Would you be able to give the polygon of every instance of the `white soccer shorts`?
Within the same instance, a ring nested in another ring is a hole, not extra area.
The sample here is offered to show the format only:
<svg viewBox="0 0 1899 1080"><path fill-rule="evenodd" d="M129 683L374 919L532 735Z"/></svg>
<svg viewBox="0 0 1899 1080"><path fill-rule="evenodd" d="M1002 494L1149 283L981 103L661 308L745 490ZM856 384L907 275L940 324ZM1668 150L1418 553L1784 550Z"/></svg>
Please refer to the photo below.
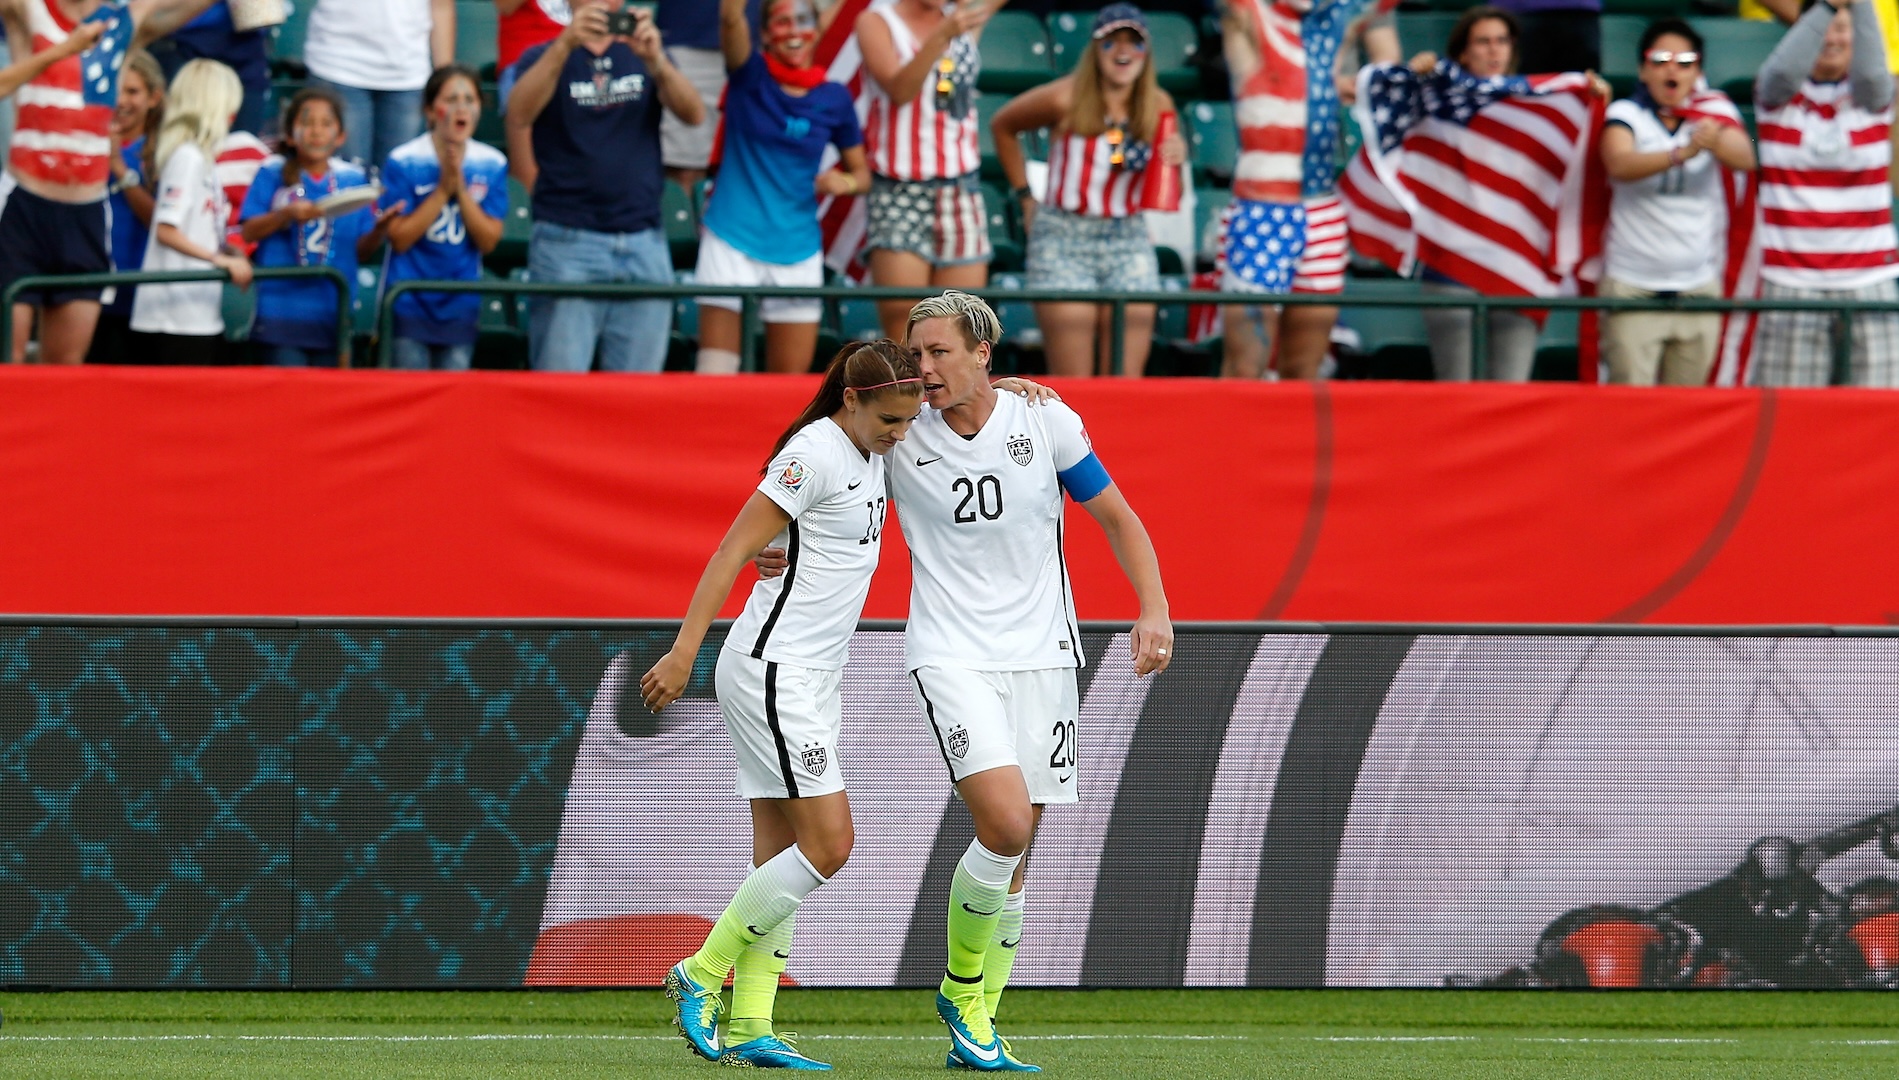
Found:
<svg viewBox="0 0 1899 1080"><path fill-rule="evenodd" d="M841 723L841 669L817 669L766 661L729 649L721 649L716 669L715 684L717 699L737 757L737 795L748 800L810 797L843 791L846 785L837 746Z"/></svg>
<svg viewBox="0 0 1899 1080"><path fill-rule="evenodd" d="M953 784L980 772L1008 765L1021 768L1032 804L1072 803L1078 800L1076 736L1079 692L1073 667L1022 671L988 671L946 666L926 666L910 672L918 701L931 725Z"/></svg>

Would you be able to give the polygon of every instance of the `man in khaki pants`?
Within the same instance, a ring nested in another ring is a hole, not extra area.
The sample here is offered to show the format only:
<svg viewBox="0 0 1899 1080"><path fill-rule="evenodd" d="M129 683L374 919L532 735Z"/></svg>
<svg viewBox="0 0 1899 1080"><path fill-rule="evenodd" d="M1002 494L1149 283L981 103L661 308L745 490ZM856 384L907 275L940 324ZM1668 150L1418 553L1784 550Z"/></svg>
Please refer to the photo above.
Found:
<svg viewBox="0 0 1899 1080"><path fill-rule="evenodd" d="M1724 100L1687 107L1701 76L1702 39L1682 20L1671 18L1652 23L1641 37L1640 85L1633 96L1608 107L1600 148L1613 193L1604 251L1606 270L1598 293L1607 298L1720 297L1726 215L1720 170L1753 171L1755 151L1731 105ZM1610 313L1603 321L1601 344L1612 382L1636 385L1704 385L1718 350L1719 313L1661 312Z"/></svg>

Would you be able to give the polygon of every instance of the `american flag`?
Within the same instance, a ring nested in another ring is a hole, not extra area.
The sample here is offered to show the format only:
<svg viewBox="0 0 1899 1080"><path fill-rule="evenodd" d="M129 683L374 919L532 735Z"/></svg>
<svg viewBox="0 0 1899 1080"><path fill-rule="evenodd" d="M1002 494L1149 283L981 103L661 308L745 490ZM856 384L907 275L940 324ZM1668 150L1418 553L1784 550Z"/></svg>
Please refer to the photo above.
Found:
<svg viewBox="0 0 1899 1080"><path fill-rule="evenodd" d="M1724 298L1751 299L1758 297L1762 258L1758 177L1754 173L1722 169L1726 227L1726 251L1722 282ZM1710 385L1740 386L1746 383L1755 334L1756 316L1753 312L1731 312L1723 318L1719 352L1710 374ZM1721 92L1700 88L1675 110L1686 121L1746 128L1738 108Z"/></svg>
<svg viewBox="0 0 1899 1080"><path fill-rule="evenodd" d="M860 125L867 120L869 102L865 95L861 53L854 30L858 16L875 5L886 4L894 0L841 0L817 47L816 64L826 67L828 80L846 85L855 101ZM867 236L867 206L862 196L826 197L820 200L819 213L826 266L836 272L861 282L868 274L860 256ZM837 161L835 149L828 149L822 167L831 168Z"/></svg>
<svg viewBox="0 0 1899 1080"><path fill-rule="evenodd" d="M94 45L80 54L82 81L81 90L84 104L117 108L119 75L133 41L135 22L126 3L109 3L94 11L83 22L103 22L108 28Z"/></svg>
<svg viewBox="0 0 1899 1080"><path fill-rule="evenodd" d="M1357 115L1365 142L1340 183L1356 250L1405 275L1418 260L1460 283L1488 295L1550 297L1571 289L1577 272L1595 254L1605 207L1587 182L1602 111L1582 73L1479 79L1449 61L1423 77L1398 64L1369 67L1360 73Z"/></svg>

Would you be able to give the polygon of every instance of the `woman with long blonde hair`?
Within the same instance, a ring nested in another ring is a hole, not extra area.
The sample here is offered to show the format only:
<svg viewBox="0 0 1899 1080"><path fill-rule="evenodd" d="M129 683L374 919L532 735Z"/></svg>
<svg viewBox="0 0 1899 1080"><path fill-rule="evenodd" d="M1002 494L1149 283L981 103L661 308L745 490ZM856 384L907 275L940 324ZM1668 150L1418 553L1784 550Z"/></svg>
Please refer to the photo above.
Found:
<svg viewBox="0 0 1899 1080"><path fill-rule="evenodd" d="M220 63L199 58L183 66L170 86L165 119L154 138L153 165L159 178L143 268L150 271L222 269L239 288L249 287L252 266L244 256L224 250L228 206L214 168L217 152L243 102L243 89L234 71ZM135 334L144 335L135 345L147 362L175 364L214 364L223 330L220 283L214 281L142 286L134 301L131 325Z"/></svg>
<svg viewBox="0 0 1899 1080"><path fill-rule="evenodd" d="M1152 291L1159 289L1158 262L1140 210L1140 191L1148 168L1177 169L1186 158L1185 142L1176 134L1157 143L1160 116L1175 110L1171 97L1159 87L1149 52L1150 35L1144 14L1131 3L1114 3L1098 12L1092 34L1094 44L1070 75L1019 95L992 118L997 156L1019 202L1029 236L1028 286L1033 289ZM1106 371L1111 347L1110 307L1092 302L1037 303L1050 375L1087 375ZM1154 305L1128 305L1123 372L1142 375L1151 346L1156 311ZM1040 200L1030 188L1019 134L1041 128L1051 129L1048 177Z"/></svg>

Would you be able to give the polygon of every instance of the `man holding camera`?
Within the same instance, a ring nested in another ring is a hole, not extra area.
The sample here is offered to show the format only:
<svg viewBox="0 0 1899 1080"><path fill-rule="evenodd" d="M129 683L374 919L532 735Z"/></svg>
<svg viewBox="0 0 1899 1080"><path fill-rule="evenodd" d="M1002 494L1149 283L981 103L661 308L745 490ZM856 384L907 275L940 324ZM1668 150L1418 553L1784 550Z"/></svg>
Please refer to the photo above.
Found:
<svg viewBox="0 0 1899 1080"><path fill-rule="evenodd" d="M691 126L704 119L705 105L689 80L669 62L648 9L624 10L624 0L575 0L571 23L555 40L522 53L508 107L508 127L531 130L532 158L521 161L517 177L532 190L533 230L530 237L529 266L531 280L551 283L672 282L672 264L661 221L663 173L660 134L662 110ZM587 372L597 363L606 372L654 372L663 368L670 331L670 300L617 301L575 297L534 297L529 306L530 361L535 370Z"/></svg>

